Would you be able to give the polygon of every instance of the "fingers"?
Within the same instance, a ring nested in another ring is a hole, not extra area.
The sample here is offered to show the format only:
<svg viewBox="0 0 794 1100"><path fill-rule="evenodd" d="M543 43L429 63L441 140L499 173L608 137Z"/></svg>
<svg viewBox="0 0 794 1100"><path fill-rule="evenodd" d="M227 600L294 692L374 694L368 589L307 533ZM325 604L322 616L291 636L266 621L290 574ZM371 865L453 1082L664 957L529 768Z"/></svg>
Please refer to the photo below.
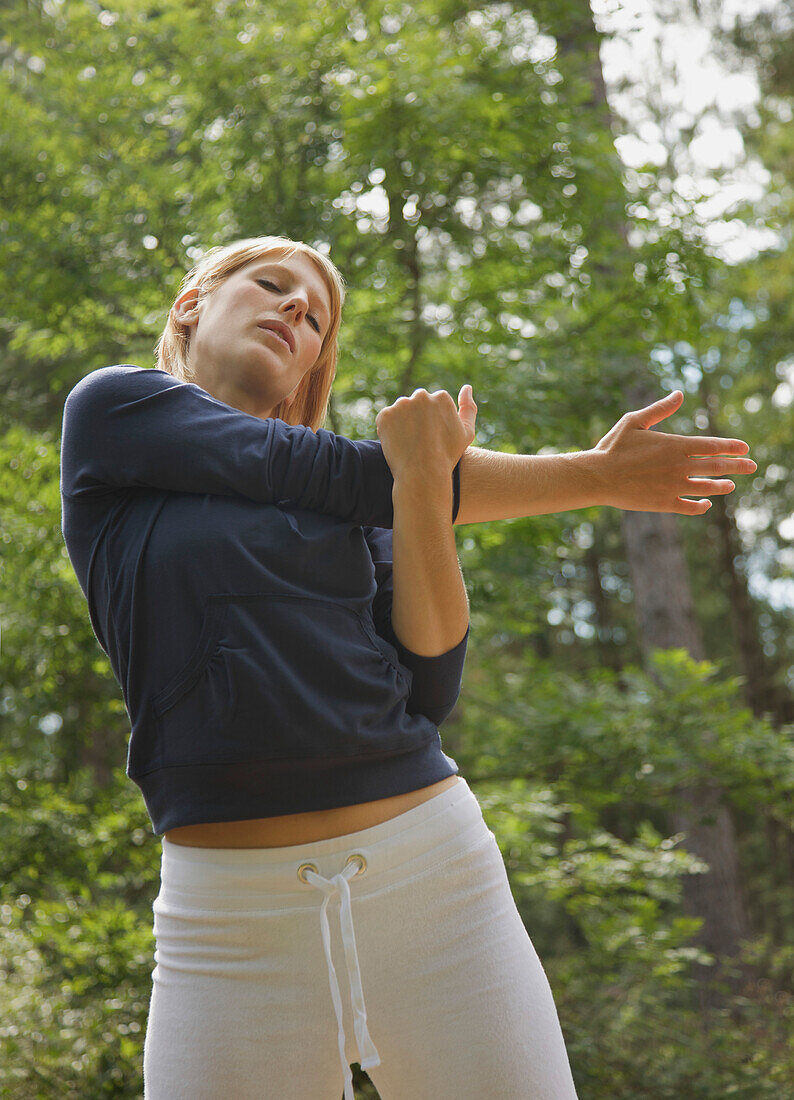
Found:
<svg viewBox="0 0 794 1100"><path fill-rule="evenodd" d="M675 514L690 515L702 515L711 508L712 502L708 500L703 499L696 501L690 501L678 496L679 507L675 509Z"/></svg>
<svg viewBox="0 0 794 1100"><path fill-rule="evenodd" d="M415 389L410 396L402 395L395 400L394 405L408 403L425 402L435 404L446 404L457 411L457 404L451 394L447 390L441 389L430 393L423 386Z"/></svg>
<svg viewBox="0 0 794 1100"><path fill-rule="evenodd" d="M749 451L749 445L743 440L714 437L693 437L671 434L665 434L665 439L673 441L680 444L686 455L690 457L701 456L710 456L720 454L730 455L745 454Z"/></svg>
<svg viewBox="0 0 794 1100"><path fill-rule="evenodd" d="M708 458L701 458L690 456L692 460L692 472L687 476L717 476L754 473L757 469L757 465L752 459L742 458L721 458L716 461Z"/></svg>
<svg viewBox="0 0 794 1100"><path fill-rule="evenodd" d="M689 488L685 491L693 493L698 492L714 495L726 495L735 490L735 484L727 479L718 480L694 478L687 478ZM682 497L676 498L683 507L675 510L681 514L704 514L711 506L712 502L707 500L689 501Z"/></svg>
<svg viewBox="0 0 794 1100"><path fill-rule="evenodd" d="M431 393L423 387L417 387L409 397L403 396L397 398L397 401L402 400L411 400L421 396L442 401L445 399L453 400L449 392L443 389ZM473 398L472 386L469 384L464 384L459 391L458 402L467 401L476 408L476 403Z"/></svg>
<svg viewBox="0 0 794 1100"><path fill-rule="evenodd" d="M694 478L691 477L687 479L689 487L686 492L699 492L714 495L725 495L735 490L735 484L730 480L718 480Z"/></svg>

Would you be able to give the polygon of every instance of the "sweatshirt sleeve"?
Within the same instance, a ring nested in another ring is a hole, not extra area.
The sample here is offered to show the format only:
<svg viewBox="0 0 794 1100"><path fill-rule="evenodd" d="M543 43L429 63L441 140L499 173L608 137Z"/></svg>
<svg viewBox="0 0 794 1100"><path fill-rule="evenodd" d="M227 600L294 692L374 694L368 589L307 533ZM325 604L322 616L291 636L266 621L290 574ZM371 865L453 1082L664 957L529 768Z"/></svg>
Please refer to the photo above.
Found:
<svg viewBox="0 0 794 1100"><path fill-rule="evenodd" d="M278 418L262 419L227 405L193 383L183 383L162 370L116 364L96 370L83 377L68 394L64 408L61 447L61 492L72 499L88 499L125 487L147 487L180 492L242 496L258 502L311 510L389 529L393 526L393 478L379 439L355 441L322 428L315 431L305 425L290 425ZM453 522L459 505L459 467L455 467Z"/></svg>
<svg viewBox="0 0 794 1100"><path fill-rule="evenodd" d="M392 530L364 526L363 531L374 562L377 591L373 599L373 619L377 633L396 649L400 662L412 672L411 692L406 710L408 714L421 713L440 726L452 710L459 696L470 628L470 624L463 638L455 647L440 655L431 657L417 655L401 644L392 629L391 618L393 590Z"/></svg>

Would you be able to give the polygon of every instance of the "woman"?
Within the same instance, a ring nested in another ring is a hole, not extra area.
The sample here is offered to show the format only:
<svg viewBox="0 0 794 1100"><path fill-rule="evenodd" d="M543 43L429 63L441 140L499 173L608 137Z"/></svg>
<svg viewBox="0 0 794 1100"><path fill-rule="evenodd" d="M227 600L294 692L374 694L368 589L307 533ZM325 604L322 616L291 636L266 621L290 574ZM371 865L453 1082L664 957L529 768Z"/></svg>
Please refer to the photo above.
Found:
<svg viewBox="0 0 794 1100"><path fill-rule="evenodd" d="M162 836L161 888L153 907L156 962L144 1054L146 1100L237 1100L354 1097L349 1063L359 1061L385 1100L502 1098L506 1100L570 1100L576 1093L551 989L512 898L500 851L468 785L442 750L438 729L458 698L469 632L468 607L452 530L460 508L460 459L474 435L476 406L464 386L458 410L449 394L418 391L377 414L379 440L352 441L321 428L334 376L344 283L331 261L304 243L262 236L210 250L185 278L157 347L157 370L119 364L90 373L75 386L65 404L62 449L63 533L99 639L123 691L132 725L126 772L141 788L155 833ZM750 468L727 458L709 473ZM722 493L730 482L700 483Z"/></svg>

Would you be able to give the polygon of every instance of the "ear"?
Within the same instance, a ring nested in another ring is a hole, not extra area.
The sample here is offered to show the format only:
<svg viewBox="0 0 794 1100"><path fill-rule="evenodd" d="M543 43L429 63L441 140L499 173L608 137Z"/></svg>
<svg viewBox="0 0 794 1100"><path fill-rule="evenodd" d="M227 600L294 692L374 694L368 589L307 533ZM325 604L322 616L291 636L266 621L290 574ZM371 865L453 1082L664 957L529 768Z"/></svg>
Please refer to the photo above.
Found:
<svg viewBox="0 0 794 1100"><path fill-rule="evenodd" d="M188 324L193 321L198 317L198 303L199 287L194 287L185 292L177 298L172 307L171 311L174 317L179 323Z"/></svg>

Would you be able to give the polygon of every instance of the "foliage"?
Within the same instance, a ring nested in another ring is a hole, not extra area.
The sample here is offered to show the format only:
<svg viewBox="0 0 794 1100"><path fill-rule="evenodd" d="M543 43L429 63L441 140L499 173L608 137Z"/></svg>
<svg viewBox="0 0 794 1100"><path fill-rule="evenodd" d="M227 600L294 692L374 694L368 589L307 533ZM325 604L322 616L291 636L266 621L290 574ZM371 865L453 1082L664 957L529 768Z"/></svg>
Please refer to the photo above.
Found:
<svg viewBox="0 0 794 1100"><path fill-rule="evenodd" d="M0 1034L1 1096L15 1098L62 1096L79 1100L89 1096L138 1097L142 1093L141 1054L153 969L152 903L157 892L160 852L137 792L121 772L108 789L98 789L89 771L75 771L65 786L57 786L7 755L0 770L0 842L3 852L3 902L0 908L0 956L3 960L4 1013Z"/></svg>
<svg viewBox="0 0 794 1100"><path fill-rule="evenodd" d="M683 136L665 163L618 171L613 135L592 103L593 48L574 49L572 27L591 15L580 0L477 8L450 0L358 5L319 0L306 20L286 0L158 0L158 4L45 1L4 10L0 179L0 548L0 828L4 1010L0 1036L0 1097L138 1097L153 951L151 904L157 892L159 851L138 792L122 771L128 725L118 685L95 637L59 531L58 448L63 397L81 375L113 361L149 365L171 299L197 251L238 237L279 231L327 249L350 283L329 427L355 437L373 437L376 410L419 385L456 391L469 380L479 407L477 445L517 453L590 447L624 411L626 363L643 363L654 391L683 388L687 401L662 430L745 437L760 470L731 496L729 516L742 537L736 571L754 578L759 641L779 689L790 694L794 656L789 612L771 593L790 576L791 304L792 36L783 19L759 20L723 48L761 74L760 111L743 125L747 150L770 167L768 196L735 212L751 226L760 220L779 231L779 246L743 264L727 265L709 245L696 183L681 197ZM793 1094L794 848L792 725L748 708L723 547L715 516L680 523L708 662L694 662L682 651L659 651L643 670L618 512L588 509L459 531L474 620L461 701L441 733L498 839L519 910L551 980L581 1099L775 1097ZM706 959L680 903L684 877L704 871L666 821L676 791L707 778L722 789L736 821L742 877L756 929L735 961ZM700 1012L693 964L700 959L726 983L721 1007ZM628 225L628 243L616 245L615 223ZM375 1095L357 1069L360 1094Z"/></svg>

